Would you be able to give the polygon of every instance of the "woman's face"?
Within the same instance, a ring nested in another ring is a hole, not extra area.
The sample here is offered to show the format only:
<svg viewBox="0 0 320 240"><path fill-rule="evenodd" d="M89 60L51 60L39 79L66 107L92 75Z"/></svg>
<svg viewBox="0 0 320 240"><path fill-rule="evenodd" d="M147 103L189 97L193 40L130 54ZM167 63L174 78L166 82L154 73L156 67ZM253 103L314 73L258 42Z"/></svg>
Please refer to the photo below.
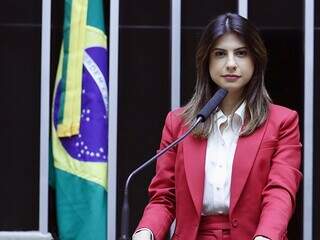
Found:
<svg viewBox="0 0 320 240"><path fill-rule="evenodd" d="M244 87L250 80L253 74L254 70L254 64L253 59L247 47L241 38L234 33L228 32L219 38L216 43L211 52L209 62L209 72L212 79L218 86L227 89L231 93L241 94Z"/></svg>

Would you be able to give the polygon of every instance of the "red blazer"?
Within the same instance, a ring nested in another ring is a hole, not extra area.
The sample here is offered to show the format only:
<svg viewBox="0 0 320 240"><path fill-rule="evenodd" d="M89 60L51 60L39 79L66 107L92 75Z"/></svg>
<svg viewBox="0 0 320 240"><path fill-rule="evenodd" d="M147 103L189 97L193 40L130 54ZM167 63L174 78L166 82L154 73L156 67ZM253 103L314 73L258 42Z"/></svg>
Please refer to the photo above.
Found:
<svg viewBox="0 0 320 240"><path fill-rule="evenodd" d="M299 139L298 116L296 112L280 106L270 104L268 117L265 123L252 134L248 136L239 137L233 163L232 174L229 216L231 225L231 239L238 240L248 240L257 235L262 235L274 240L281 240L286 239L287 226L294 209L296 194L302 174L299 170L301 158L301 145ZM147 227L153 231L156 240L164 239L172 222L176 217L176 227L173 240L196 240L198 228L201 216L204 188L205 156L207 140L189 136L175 148L157 160L156 174L149 187L150 201L146 208L137 229ZM187 130L180 116L181 110L176 110L168 114L163 131L160 148L165 147Z"/></svg>

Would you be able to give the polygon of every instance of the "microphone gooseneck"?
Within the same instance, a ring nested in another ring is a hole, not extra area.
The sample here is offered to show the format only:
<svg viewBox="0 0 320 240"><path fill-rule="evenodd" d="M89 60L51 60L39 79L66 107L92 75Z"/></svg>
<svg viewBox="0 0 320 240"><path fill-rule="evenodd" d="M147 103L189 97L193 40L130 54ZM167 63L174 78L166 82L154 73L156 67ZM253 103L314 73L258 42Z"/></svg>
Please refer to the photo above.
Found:
<svg viewBox="0 0 320 240"><path fill-rule="evenodd" d="M221 102L226 95L227 91L223 89L219 89L214 95L202 109L197 116L196 120L188 130L177 139L173 142L161 150L155 155L133 171L128 177L126 181L124 192L124 196L122 209L121 222L121 234L119 240L130 240L129 231L129 212L130 212L128 196L128 191L131 179L135 175L149 165L155 160L162 155L175 146L189 135L192 131L200 122L204 122L208 117L215 109Z"/></svg>

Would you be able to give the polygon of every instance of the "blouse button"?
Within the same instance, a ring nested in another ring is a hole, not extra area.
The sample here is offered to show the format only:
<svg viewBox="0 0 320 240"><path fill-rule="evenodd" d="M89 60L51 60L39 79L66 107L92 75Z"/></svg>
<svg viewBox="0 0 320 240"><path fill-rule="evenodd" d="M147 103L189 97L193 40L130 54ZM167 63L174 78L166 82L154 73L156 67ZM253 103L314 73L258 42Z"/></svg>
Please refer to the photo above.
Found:
<svg viewBox="0 0 320 240"><path fill-rule="evenodd" d="M235 229L239 224L239 223L237 219L232 219L232 225Z"/></svg>

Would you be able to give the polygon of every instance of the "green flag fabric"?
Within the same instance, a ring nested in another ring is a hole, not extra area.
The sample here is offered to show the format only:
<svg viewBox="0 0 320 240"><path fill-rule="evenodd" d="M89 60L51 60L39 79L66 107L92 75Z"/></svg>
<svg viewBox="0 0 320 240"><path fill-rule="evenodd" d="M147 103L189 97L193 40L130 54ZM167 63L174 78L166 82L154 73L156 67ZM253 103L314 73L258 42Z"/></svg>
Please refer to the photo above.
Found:
<svg viewBox="0 0 320 240"><path fill-rule="evenodd" d="M107 37L105 31L103 0L65 0L65 13L63 31L63 40L56 80L52 111L52 129L51 133L52 153L52 171L50 172L56 192L56 199L57 219L59 239L64 240L107 240L107 193L108 141L108 64Z"/></svg>

